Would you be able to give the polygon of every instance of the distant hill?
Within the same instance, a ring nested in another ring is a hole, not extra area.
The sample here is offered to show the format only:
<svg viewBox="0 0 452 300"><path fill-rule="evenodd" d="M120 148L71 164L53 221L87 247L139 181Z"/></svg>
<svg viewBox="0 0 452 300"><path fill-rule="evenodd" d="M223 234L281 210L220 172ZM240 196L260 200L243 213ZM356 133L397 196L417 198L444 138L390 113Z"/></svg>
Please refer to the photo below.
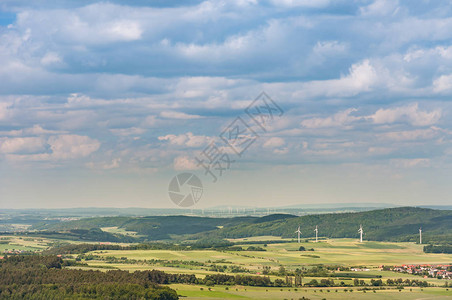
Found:
<svg viewBox="0 0 452 300"><path fill-rule="evenodd" d="M159 240L172 239L171 235L184 235L210 231L218 229L220 227L251 223L259 218L253 217L217 218L200 217L178 216L151 216L147 217L106 217L86 218L74 221L55 223L42 223L34 225L31 229L40 230L65 231L76 229L99 229L105 227L117 227L127 231L137 232L139 235L146 236L142 239L153 240Z"/></svg>
<svg viewBox="0 0 452 300"><path fill-rule="evenodd" d="M295 237L294 233L297 227L301 225L302 237L305 238L315 237L314 229L317 224L319 229L319 236L331 238L350 238L357 237L359 225L362 224L364 231L364 238L370 240L385 241L417 241L418 237L418 228L423 227L423 241L439 239L445 239L450 242L452 241L452 210L436 210L424 208L406 207L400 207L398 208L390 208L363 212L310 215L294 218L289 218L256 224L243 224L221 229L211 233L214 236L226 238L241 238L246 237L268 235L286 237Z"/></svg>
<svg viewBox="0 0 452 300"><path fill-rule="evenodd" d="M358 212L375 210L389 208L402 207L389 203L317 203L313 204L301 204L285 206L265 207L239 206L217 206L205 208L188 209L178 208L149 208L131 207L127 208L99 207L62 208L44 209L0 209L0 224L22 224L29 225L38 223L45 219L49 223L52 219L55 223L62 218L78 218L111 217L123 216L128 217L159 216L165 216L186 215L188 216L230 218L240 216L251 216L260 217L271 214L290 214L300 216L305 215L327 213ZM417 207L443 210L452 210L452 205L422 205Z"/></svg>
<svg viewBox="0 0 452 300"><path fill-rule="evenodd" d="M337 238L357 238L359 225L362 224L364 231L364 238L368 240L389 241L418 241L418 228L423 227L423 241L445 241L452 242L452 211L412 207L396 207L362 212L321 214L298 217L287 214L276 214L260 217L209 218L205 217L173 216L127 217L107 217L87 218L75 221L55 223L42 223L34 225L32 229L41 230L64 231L79 229L99 229L105 227L117 227L123 230L136 232L142 236L140 240L194 239L211 238L239 238L257 236L280 236L286 238L295 238L295 230L300 225L303 238L314 238L314 227L318 225L320 237Z"/></svg>

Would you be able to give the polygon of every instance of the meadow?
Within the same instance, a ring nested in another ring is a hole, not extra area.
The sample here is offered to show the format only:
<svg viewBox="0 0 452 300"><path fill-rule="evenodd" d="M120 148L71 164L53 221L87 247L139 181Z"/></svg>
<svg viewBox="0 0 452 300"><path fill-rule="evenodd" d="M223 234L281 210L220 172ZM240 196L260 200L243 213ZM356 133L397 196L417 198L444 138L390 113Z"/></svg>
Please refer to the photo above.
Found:
<svg viewBox="0 0 452 300"><path fill-rule="evenodd" d="M54 241L49 239L43 238L32 238L24 236L7 235L1 236L0 243L0 252L16 250L21 251L40 251L45 249L49 247Z"/></svg>
<svg viewBox="0 0 452 300"><path fill-rule="evenodd" d="M452 298L452 292L447 291L443 288L426 288L422 289L418 288L404 289L403 290L393 289L370 291L360 291L356 289L344 288L276 288L246 287L239 286L225 287L222 286L210 288L194 285L188 285L174 284L169 286L176 290L183 299L244 299L303 299L302 297L309 299L367 299L371 300L376 299L392 299L396 300L411 299L431 299L444 300Z"/></svg>
<svg viewBox="0 0 452 300"><path fill-rule="evenodd" d="M278 267L282 265L286 267L295 269L296 267L317 264L351 266L357 266L378 267L382 265L425 264L442 264L452 262L452 254L427 254L422 251L422 245L410 243L368 242L360 243L353 239L331 239L317 243L312 242L269 244L264 247L266 251L249 251L203 250L182 251L160 250L119 250L93 251L95 255L105 256L125 257L129 259L144 260L173 260L196 261L200 262L215 261L223 259L234 264L245 265L252 269L258 269L262 266ZM298 251L300 245L308 249L314 248L314 251ZM248 244L241 247L246 248L252 246L263 246L259 244Z"/></svg>
<svg viewBox="0 0 452 300"><path fill-rule="evenodd" d="M242 241L248 243L241 246L245 249L250 246L263 247L266 251L192 250L184 251L158 250L106 250L89 252L96 258L83 261L88 264L84 269L97 269L101 270L118 269L131 271L156 269L171 273L195 274L199 279L209 274L217 274L219 271L211 270L211 266L237 266L247 271L231 272L229 268L225 269L224 274L261 275L265 267L276 272L283 266L286 270L291 271L301 268L310 268L321 265L365 268L370 270L364 271L336 271L333 277L328 277L338 282L342 281L347 285L352 285L354 276L368 283L373 279L380 278L384 281L397 278L426 281L435 287L422 288L414 287L406 287L400 290L395 287L388 287L384 290L374 290L362 291L358 287L292 288L228 286L210 286L174 284L170 286L177 290L180 295L187 299L236 299L240 298L259 299L298 299L304 297L311 299L419 299L423 298L452 299L452 291L443 287L446 281L434 278L426 278L416 275L381 270L382 265L392 266L406 264L452 264L452 255L423 253L421 245L410 243L368 242L360 243L355 239L325 239L318 243L310 241L268 244L247 244L251 241L267 241L269 237L235 240L238 244ZM302 283L306 283L313 279L319 280L323 278L305 276ZM273 280L285 277L272 274L269 276ZM315 251L297 251L302 246ZM113 257L117 258L115 262L107 261Z"/></svg>
<svg viewBox="0 0 452 300"><path fill-rule="evenodd" d="M318 266L331 266L354 267L369 270L363 271L335 271L334 277L303 277L303 283L316 279L329 278L351 286L355 277L369 284L372 279L380 278L384 281L397 278L426 281L435 287L422 288L416 287L406 287L400 290L395 287L386 287L382 289L364 291L358 287L309 287L289 288L238 286L212 286L177 284L171 284L170 287L177 290L178 294L186 299L299 299L303 297L311 299L431 299L452 299L452 289L447 290L443 287L446 281L434 278L424 278L420 276L381 270L382 265L390 266L406 264L452 264L452 254L440 254L424 253L421 245L413 243L380 242L368 241L360 243L355 239L322 239L317 243L311 240L304 240L298 243L290 239L282 239L275 237L264 236L250 238L229 240L246 250L242 251L218 250L186 250L182 251L166 250L99 250L86 253L81 261L85 266L72 266L68 268L91 269L105 271L112 269L126 270L131 272L139 270L150 270L154 269L172 273L194 274L198 279L210 274L219 274L218 270L211 267L224 267L222 273L232 275L262 275L264 270L271 271L270 277L272 281L279 278L284 279L283 275L277 273L281 266L288 271L304 268L308 269ZM1 237L4 243L0 245L2 252L6 249L16 249L32 251L42 251L57 243L80 243L80 241L67 241L11 235ZM247 251L247 247L261 247L266 251ZM300 246L304 247L307 251L299 251ZM235 271L231 271L233 267L238 267ZM262 243L266 241L273 241L266 244ZM73 258L79 256L74 254Z"/></svg>

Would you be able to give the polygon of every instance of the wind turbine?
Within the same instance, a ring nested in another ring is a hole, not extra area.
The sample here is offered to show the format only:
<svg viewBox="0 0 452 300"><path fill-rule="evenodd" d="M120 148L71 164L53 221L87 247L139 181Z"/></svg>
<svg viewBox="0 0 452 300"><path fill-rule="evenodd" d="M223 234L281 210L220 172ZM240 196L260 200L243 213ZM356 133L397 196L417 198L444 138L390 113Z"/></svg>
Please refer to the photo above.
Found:
<svg viewBox="0 0 452 300"><path fill-rule="evenodd" d="M297 231L294 232L298 234L298 243L300 243L300 236L301 234L300 227L299 225Z"/></svg>
<svg viewBox="0 0 452 300"><path fill-rule="evenodd" d="M420 227L419 230L419 244L422 244L422 227Z"/></svg>
<svg viewBox="0 0 452 300"><path fill-rule="evenodd" d="M359 234L360 232L360 241L362 244L363 240L362 238L363 236L363 229L361 224L360 227L358 231Z"/></svg>
<svg viewBox="0 0 452 300"><path fill-rule="evenodd" d="M315 231L316 243L318 242L318 227L316 224L316 227L314 231Z"/></svg>

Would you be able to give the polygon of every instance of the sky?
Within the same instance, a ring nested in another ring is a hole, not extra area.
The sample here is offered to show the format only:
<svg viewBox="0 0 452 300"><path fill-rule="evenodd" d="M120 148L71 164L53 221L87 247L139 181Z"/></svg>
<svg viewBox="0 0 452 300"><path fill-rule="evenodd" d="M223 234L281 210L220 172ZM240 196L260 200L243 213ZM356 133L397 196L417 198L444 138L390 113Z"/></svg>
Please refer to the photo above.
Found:
<svg viewBox="0 0 452 300"><path fill-rule="evenodd" d="M448 1L357 0L353 1L302 0L154 1L97 1L1 0L0 6L0 208L121 207L177 208L168 196L168 184L179 173L194 173L203 183L203 196L194 207L229 206L274 206L319 203L390 203L400 205L447 205L452 203L452 104L452 3ZM246 109L264 91L281 110L269 117L264 129L246 113ZM221 137L239 117L246 125L241 142L253 135L252 143L239 155ZM216 181L198 160L214 146L229 162L221 173L217 171Z"/></svg>

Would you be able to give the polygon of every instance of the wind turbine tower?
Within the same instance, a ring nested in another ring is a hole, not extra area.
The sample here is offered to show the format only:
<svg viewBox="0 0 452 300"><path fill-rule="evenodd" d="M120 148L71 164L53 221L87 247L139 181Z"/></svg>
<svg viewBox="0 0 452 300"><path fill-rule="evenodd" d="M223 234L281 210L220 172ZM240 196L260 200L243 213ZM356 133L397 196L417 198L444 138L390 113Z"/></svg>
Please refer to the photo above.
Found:
<svg viewBox="0 0 452 300"><path fill-rule="evenodd" d="M318 242L318 227L316 224L316 227L314 231L315 231L316 243Z"/></svg>
<svg viewBox="0 0 452 300"><path fill-rule="evenodd" d="M419 244L422 244L422 228L419 228Z"/></svg>
<svg viewBox="0 0 452 300"><path fill-rule="evenodd" d="M358 232L359 234L360 232L360 241L362 244L363 240L363 229L361 224L359 229Z"/></svg>
<svg viewBox="0 0 452 300"><path fill-rule="evenodd" d="M298 237L298 243L300 243L300 237L301 233L300 226L298 226L298 228L296 232L294 233L297 233Z"/></svg>

